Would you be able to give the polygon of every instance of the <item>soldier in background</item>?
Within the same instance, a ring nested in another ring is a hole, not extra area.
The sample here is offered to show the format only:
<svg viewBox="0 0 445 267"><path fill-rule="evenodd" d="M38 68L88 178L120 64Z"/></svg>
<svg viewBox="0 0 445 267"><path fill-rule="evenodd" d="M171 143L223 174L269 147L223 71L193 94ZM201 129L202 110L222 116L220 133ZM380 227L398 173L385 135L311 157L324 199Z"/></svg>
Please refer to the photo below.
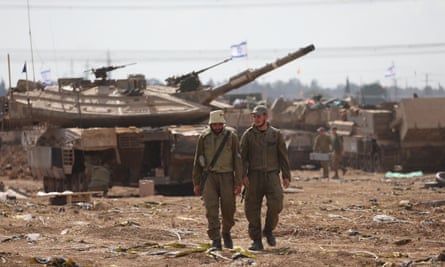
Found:
<svg viewBox="0 0 445 267"><path fill-rule="evenodd" d="M313 148L314 153L315 152L328 154L330 151L331 145L331 141L330 136L326 135L326 131L324 127L321 127L317 129L318 134L319 135L315 137ZM323 178L329 178L329 171L328 167L329 163L329 159L327 160L320 160L320 162L323 172Z"/></svg>
<svg viewBox="0 0 445 267"><path fill-rule="evenodd" d="M244 132L241 141L241 151L244 173L243 184L247 189L245 205L245 212L248 222L248 229L249 235L253 242L249 249L252 250L263 250L262 235L266 237L267 243L271 246L276 246L276 241L272 232L277 226L279 219L279 214L283 208L283 188L279 176L280 170L282 173L282 183L286 189L290 183L290 174L288 158L288 152L283 137L279 130L269 125L267 107L260 105L255 107L252 112L253 120L253 125ZM263 230L261 232L261 209L264 196L266 197L267 211Z"/></svg>
<svg viewBox="0 0 445 267"><path fill-rule="evenodd" d="M221 235L224 241L224 247L229 248L233 248L233 243L230 232L235 223L234 216L236 208L236 195L240 195L242 179L242 169L238 138L233 129L225 126L225 120L223 110L210 111L209 123L210 127L203 131L198 140L196 149L192 176L194 185L194 193L198 196L202 194L208 222L208 236L212 241L212 247L217 250L222 250ZM212 161L219 147L226 135L227 135L225 143L212 167ZM222 219L222 233L220 230L219 209L221 209Z"/></svg>
<svg viewBox="0 0 445 267"><path fill-rule="evenodd" d="M332 169L334 172L334 176L331 178L335 179L339 179L338 172L339 167L340 169L340 165L343 155L344 151L343 146L343 141L341 137L337 135L337 126L336 128L335 126L331 128L331 134L330 134L332 153L333 151L332 158ZM343 172L344 175L346 171L346 170L343 166L342 168Z"/></svg>

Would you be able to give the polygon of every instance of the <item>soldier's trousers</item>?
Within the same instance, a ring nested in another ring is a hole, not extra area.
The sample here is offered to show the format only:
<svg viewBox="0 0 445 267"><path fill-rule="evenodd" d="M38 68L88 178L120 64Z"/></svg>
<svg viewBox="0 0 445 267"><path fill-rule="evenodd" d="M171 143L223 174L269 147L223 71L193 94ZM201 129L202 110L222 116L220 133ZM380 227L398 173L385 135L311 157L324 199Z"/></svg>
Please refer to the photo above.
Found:
<svg viewBox="0 0 445 267"><path fill-rule="evenodd" d="M248 175L249 181L245 202L245 214L248 221L248 229L249 235L252 240L256 240L261 239L262 235L261 230L261 211L263 198L266 197L266 203L267 209L264 228L264 232L271 232L276 228L279 218L279 214L283 208L283 190L278 171L270 172L265 172L249 171Z"/></svg>
<svg viewBox="0 0 445 267"><path fill-rule="evenodd" d="M219 211L221 208L222 222L222 233L230 233L231 228L235 225L234 216L236 208L234 190L234 178L233 173L209 173L204 187L203 194L204 203L206 210L206 215L208 222L208 229L207 233L209 238L213 240L221 239L221 224L219 218Z"/></svg>
<svg viewBox="0 0 445 267"><path fill-rule="evenodd" d="M342 158L342 154L340 153L334 153L332 159L332 169L335 173L335 175L338 175L338 170L340 167L341 160Z"/></svg>
<svg viewBox="0 0 445 267"><path fill-rule="evenodd" d="M324 178L328 178L329 174L329 169L328 164L329 166L329 161L320 161L320 162L322 168L323 176Z"/></svg>

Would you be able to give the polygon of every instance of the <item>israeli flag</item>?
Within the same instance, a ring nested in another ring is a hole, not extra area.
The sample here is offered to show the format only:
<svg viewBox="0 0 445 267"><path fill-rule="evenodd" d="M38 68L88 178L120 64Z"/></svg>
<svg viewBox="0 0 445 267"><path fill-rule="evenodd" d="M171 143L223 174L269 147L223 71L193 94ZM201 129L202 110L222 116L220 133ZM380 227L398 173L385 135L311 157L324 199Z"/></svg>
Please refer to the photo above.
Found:
<svg viewBox="0 0 445 267"><path fill-rule="evenodd" d="M231 48L231 54L232 58L240 58L247 57L247 42L245 41L238 44L232 45Z"/></svg>
<svg viewBox="0 0 445 267"><path fill-rule="evenodd" d="M40 72L43 82L44 86L49 85L51 84L51 70L49 69L45 69Z"/></svg>
<svg viewBox="0 0 445 267"><path fill-rule="evenodd" d="M388 68L386 71L384 76L386 77L384 78L394 77L396 73L395 72L395 66L393 62L392 65L389 67Z"/></svg>

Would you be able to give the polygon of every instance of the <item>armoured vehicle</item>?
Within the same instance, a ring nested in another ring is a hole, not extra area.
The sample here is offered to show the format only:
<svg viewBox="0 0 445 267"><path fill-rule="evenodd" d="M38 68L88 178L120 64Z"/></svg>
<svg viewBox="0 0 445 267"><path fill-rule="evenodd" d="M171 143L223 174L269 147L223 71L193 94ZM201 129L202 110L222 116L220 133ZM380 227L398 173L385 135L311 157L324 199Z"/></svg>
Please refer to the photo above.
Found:
<svg viewBox="0 0 445 267"><path fill-rule="evenodd" d="M320 162L311 160L309 155L312 151L312 147L315 136L316 130L319 126L327 127L330 120L340 119L343 114L343 105L347 104L341 100L321 100L321 96L318 96L313 99L303 100L286 100L282 98L275 99L270 109L270 121L272 125L281 129L288 145L289 157L289 162L292 169L298 169L310 167L318 167ZM342 105L334 104L336 101Z"/></svg>
<svg viewBox="0 0 445 267"><path fill-rule="evenodd" d="M367 109L351 108L347 110L347 118L343 120L335 120L330 122L331 126L337 126L339 134L343 136L345 153L344 159L349 166L368 171L384 171L393 170L412 171L416 170L429 171L437 171L445 169L445 117L445 98L423 98L403 99L397 103L389 103L378 109Z"/></svg>
<svg viewBox="0 0 445 267"><path fill-rule="evenodd" d="M218 97L230 91L238 88L254 80L260 76L294 60L314 50L314 46L310 45L294 52L260 68L246 70L232 77L226 82L219 86L212 88L202 86L198 78L198 74L206 69L177 77L171 77L167 79L167 85L147 85L144 75L130 75L127 79L117 80L106 80L106 73L119 67L111 66L93 70L97 79L93 82L79 78L60 78L56 86L29 86L29 82L19 81L18 86L10 92L8 101L9 105L5 120L25 120L35 124L43 122L61 127L100 127L159 126L175 124L184 124L199 123L207 117L211 108L210 103ZM227 62L226 60L213 66Z"/></svg>
<svg viewBox="0 0 445 267"><path fill-rule="evenodd" d="M26 90L20 85L10 93L8 119L26 119L33 123L44 123L48 126L41 131L24 132L23 141L28 151L29 162L33 174L43 178L45 191L61 191L65 190L84 191L88 189L90 180L85 171L90 166L107 167L110 174L110 185L136 185L139 180L145 178L154 180L157 189L161 191L163 186L173 186L191 192L191 177L193 157L197 138L205 125L200 123L205 121L212 106L211 102L219 96L244 85L262 75L294 60L314 50L314 46L310 45L257 69L249 69L234 76L222 85L212 88L206 88L199 83L189 81L196 78L199 71L184 75L178 79L171 77L167 79L167 85L147 86L142 75L129 76L126 80L108 81L103 74L113 68L96 71L97 80L93 82L76 79L60 79L57 86Z"/></svg>
<svg viewBox="0 0 445 267"><path fill-rule="evenodd" d="M33 175L43 178L45 192L63 191L68 189L74 191L87 191L92 178L88 177L87 166L100 167L106 167L111 174L109 183L109 187L114 185L131 186L137 186L140 179L144 178L154 180L158 191L163 193L192 194L191 175L196 141L204 125L189 125L187 126L167 126L152 128L147 127L143 128L130 127L116 128L50 128L42 132L34 131L25 131L22 139L28 151L28 161Z"/></svg>
<svg viewBox="0 0 445 267"><path fill-rule="evenodd" d="M300 168L306 164L318 166L318 162L309 160L309 154L312 150L313 140L316 134L316 129L321 126L328 128L335 126L339 129L337 133L342 136L345 150L343 163L350 167L367 171L387 171L396 169L406 171L414 170L433 171L443 170L445 166L445 121L443 117L445 113L445 98L423 98L403 99L399 102L382 102L377 105L364 104L358 105L351 99L334 99L322 100L319 96L312 99L291 101L279 98L275 100L271 107L271 124L280 128L288 139L289 159L293 168Z"/></svg>

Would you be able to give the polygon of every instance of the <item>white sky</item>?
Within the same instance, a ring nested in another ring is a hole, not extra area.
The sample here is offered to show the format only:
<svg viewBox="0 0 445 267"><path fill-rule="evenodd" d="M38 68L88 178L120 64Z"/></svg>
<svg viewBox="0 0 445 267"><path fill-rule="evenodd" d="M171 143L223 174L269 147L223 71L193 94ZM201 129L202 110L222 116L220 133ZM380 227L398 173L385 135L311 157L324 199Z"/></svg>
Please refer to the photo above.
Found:
<svg viewBox="0 0 445 267"><path fill-rule="evenodd" d="M201 74L204 83L210 79L220 82L245 69L259 67L302 47L313 44L317 47L315 51L260 78L259 82L286 81L295 77L307 84L316 79L321 86L332 87L345 82L347 76L351 82L359 84L379 81L382 85L392 85L395 81L384 77L386 69L394 63L397 83L400 87L411 86L423 87L427 83L435 88L440 84L445 85L445 0L440 0L236 0L193 1L167 0L162 1L136 0L122 1L102 0L29 0L35 79L41 79L40 70L51 69L52 78L72 76L83 76L85 70L107 65L107 50L110 56L112 65L132 63L136 64L113 72L113 77L123 77L131 73L143 73L149 78L165 79L169 76L198 70L218 62L230 56L230 46L247 40L249 59L237 59ZM8 85L7 54L11 56L12 84L26 75L21 72L24 61L28 62L28 78L32 79L31 53L26 0L0 0L0 76Z"/></svg>

